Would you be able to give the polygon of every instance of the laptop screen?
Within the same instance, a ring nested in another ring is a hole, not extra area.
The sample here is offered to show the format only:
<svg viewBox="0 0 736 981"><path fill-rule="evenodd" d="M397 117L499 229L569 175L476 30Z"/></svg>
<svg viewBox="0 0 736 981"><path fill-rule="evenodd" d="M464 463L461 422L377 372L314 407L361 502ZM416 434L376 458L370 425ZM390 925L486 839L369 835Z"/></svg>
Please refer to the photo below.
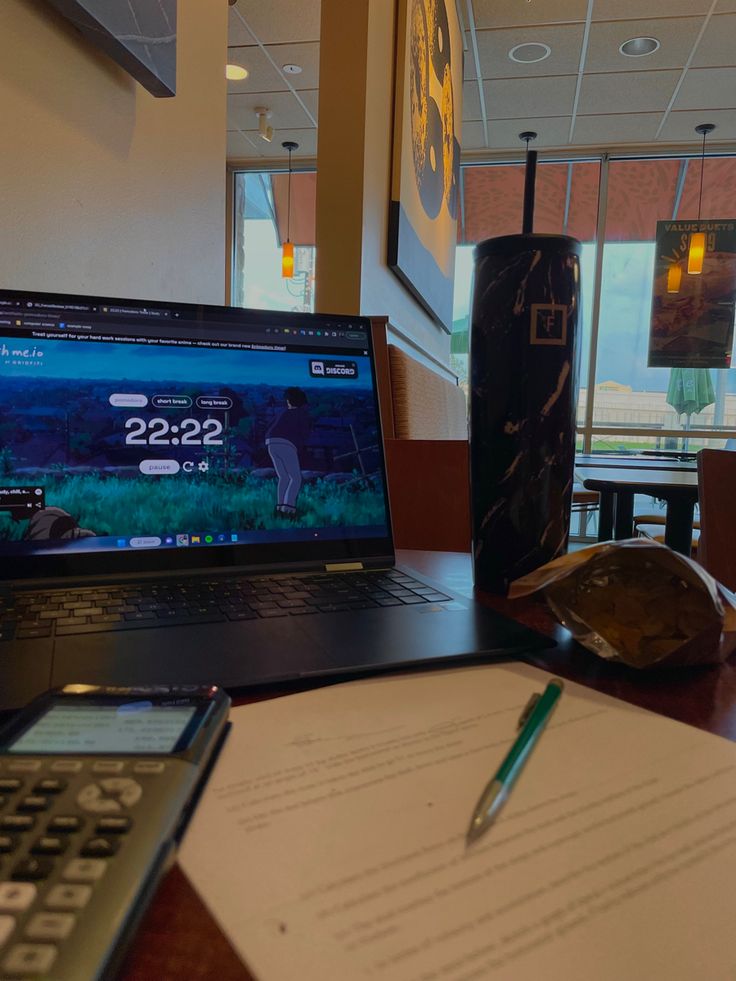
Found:
<svg viewBox="0 0 736 981"><path fill-rule="evenodd" d="M363 318L277 313L230 308L0 291L0 559L40 560L55 569L106 570L303 561L308 558L384 555L391 550L382 450L369 322Z"/></svg>

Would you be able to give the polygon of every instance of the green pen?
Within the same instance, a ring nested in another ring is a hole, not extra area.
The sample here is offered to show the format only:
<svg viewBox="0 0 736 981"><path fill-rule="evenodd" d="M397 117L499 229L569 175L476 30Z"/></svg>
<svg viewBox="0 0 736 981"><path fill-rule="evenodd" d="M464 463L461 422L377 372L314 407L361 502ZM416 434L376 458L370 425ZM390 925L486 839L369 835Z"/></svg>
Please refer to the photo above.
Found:
<svg viewBox="0 0 736 981"><path fill-rule="evenodd" d="M552 714L564 687L563 681L558 678L553 678L546 687L543 693L535 693L529 701L519 721L521 731L493 777L484 789L474 810L466 837L466 847L479 838L492 824L508 797L533 748L536 744Z"/></svg>

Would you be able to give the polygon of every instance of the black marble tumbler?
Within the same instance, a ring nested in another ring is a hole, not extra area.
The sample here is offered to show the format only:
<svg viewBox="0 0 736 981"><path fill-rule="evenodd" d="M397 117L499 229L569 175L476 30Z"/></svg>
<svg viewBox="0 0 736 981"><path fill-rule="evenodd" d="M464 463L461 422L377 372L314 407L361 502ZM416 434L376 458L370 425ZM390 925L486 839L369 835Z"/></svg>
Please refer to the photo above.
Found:
<svg viewBox="0 0 736 981"><path fill-rule="evenodd" d="M579 264L580 242L563 235L521 234L488 239L476 247L470 338L470 464L472 533L475 587L505 596L509 583L564 552L567 546L573 477L578 370Z"/></svg>

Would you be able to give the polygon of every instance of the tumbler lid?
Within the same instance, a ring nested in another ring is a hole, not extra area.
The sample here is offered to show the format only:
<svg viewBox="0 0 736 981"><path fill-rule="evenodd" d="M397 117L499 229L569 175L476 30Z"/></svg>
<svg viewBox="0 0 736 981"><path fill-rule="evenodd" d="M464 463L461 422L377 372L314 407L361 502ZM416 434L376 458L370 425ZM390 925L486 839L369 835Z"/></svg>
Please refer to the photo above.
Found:
<svg viewBox="0 0 736 981"><path fill-rule="evenodd" d="M582 248L580 241L570 236L554 234L536 233L529 234L515 234L496 237L482 241L475 247L474 256L476 260L492 254L512 254L531 251L542 251L548 253L572 253L579 256Z"/></svg>

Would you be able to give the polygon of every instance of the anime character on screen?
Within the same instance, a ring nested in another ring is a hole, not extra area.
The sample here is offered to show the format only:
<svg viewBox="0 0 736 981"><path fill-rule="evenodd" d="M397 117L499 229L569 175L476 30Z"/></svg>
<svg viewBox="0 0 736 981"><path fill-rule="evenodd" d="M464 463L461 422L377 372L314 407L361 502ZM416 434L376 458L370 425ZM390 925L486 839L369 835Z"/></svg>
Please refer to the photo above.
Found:
<svg viewBox="0 0 736 981"><path fill-rule="evenodd" d="M299 387L288 387L284 393L287 406L266 431L266 446L277 474L277 496L276 513L295 518L297 512L296 503L302 483L302 475L299 456L308 437L310 428L309 412L305 393Z"/></svg>

